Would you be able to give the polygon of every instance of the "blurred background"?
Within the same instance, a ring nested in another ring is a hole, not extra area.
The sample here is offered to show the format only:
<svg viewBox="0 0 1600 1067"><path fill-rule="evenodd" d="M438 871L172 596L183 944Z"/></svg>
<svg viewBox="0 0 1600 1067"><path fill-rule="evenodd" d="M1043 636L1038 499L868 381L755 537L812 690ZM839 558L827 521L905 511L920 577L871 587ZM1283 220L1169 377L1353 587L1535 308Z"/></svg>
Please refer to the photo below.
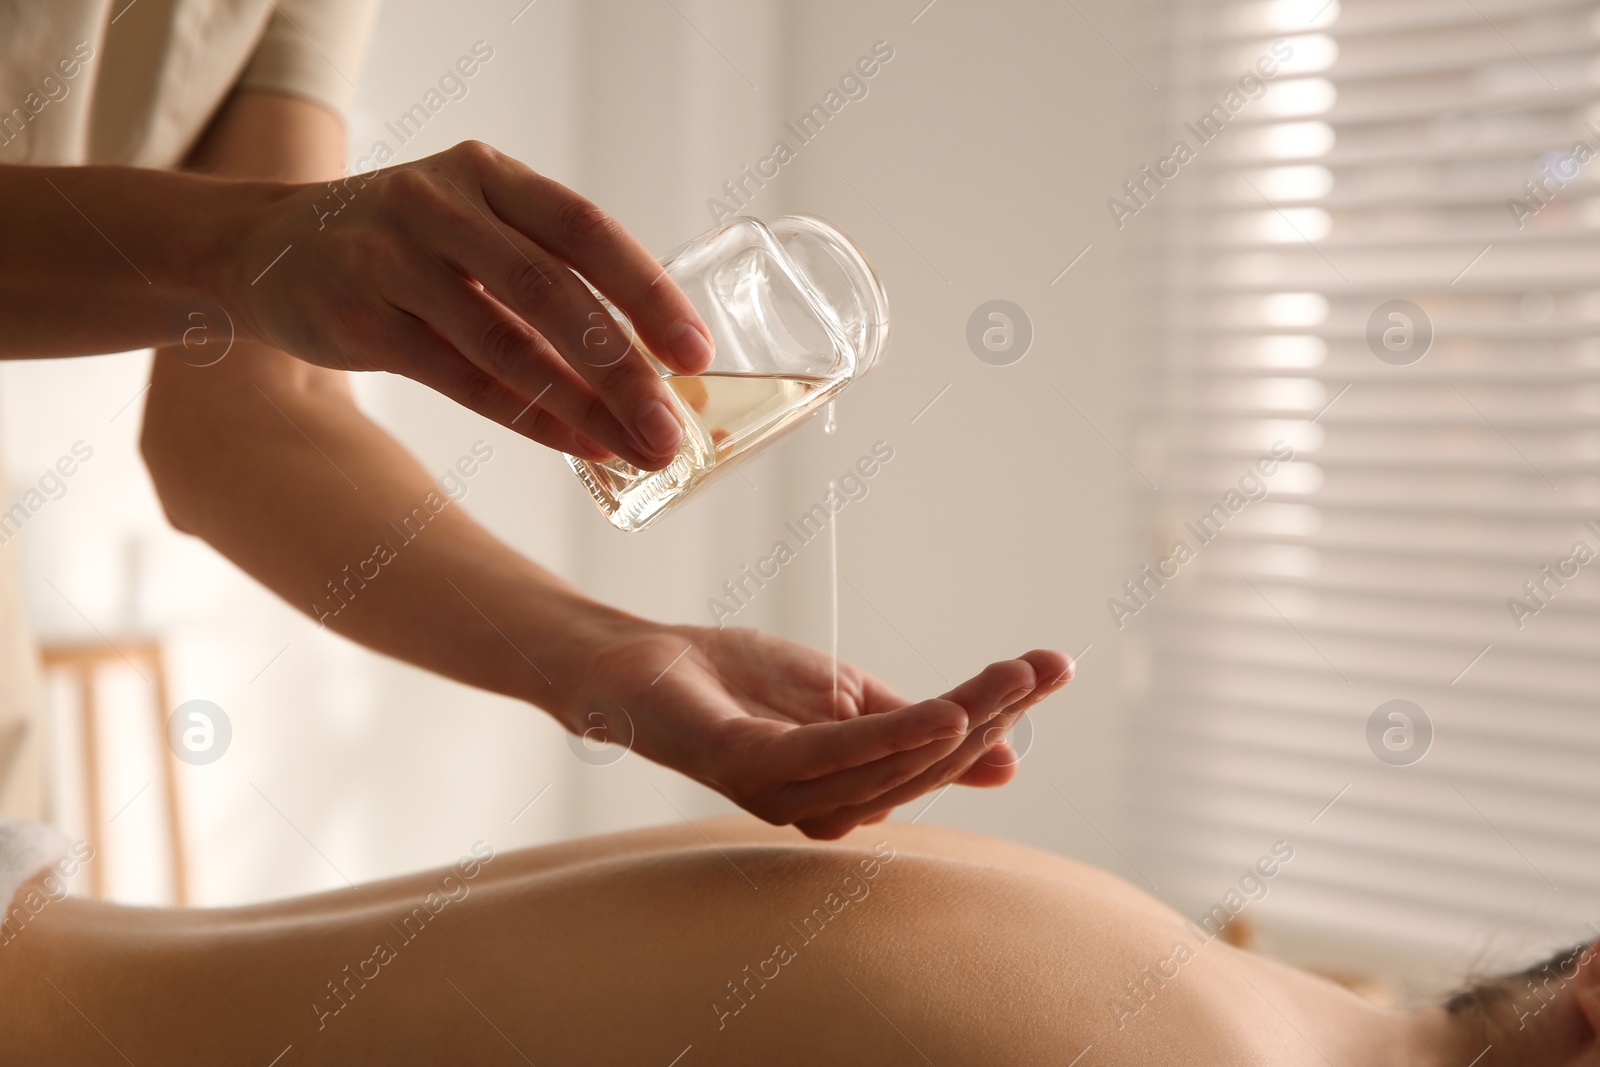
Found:
<svg viewBox="0 0 1600 1067"><path fill-rule="evenodd" d="M402 161L480 138L589 195L661 255L714 225L720 205L765 218L800 210L832 219L865 247L888 286L895 325L886 359L840 398L834 436L814 421L638 536L612 531L561 460L399 378L359 379L361 404L439 473L482 440L495 448L462 504L501 537L598 597L661 620L712 623L709 601L878 440L895 456L838 517L840 654L917 698L939 693L993 659L1048 645L1078 657L1078 678L1016 730L1021 773L1005 790L940 792L899 814L1027 842L1108 868L1199 919L1224 906L1285 958L1421 990L1581 939L1600 917L1600 563L1600 482L1600 289L1595 288L1600 21L1595 4L1550 0L1196 0L1166 3L921 0L491 0L445 5L388 0L371 46L349 135L351 166L384 140ZM500 849L731 811L720 797L620 750L579 755L543 713L365 653L267 594L206 546L167 528L136 449L149 354L0 366L8 498L16 499L80 441L93 456L1 551L14 553L41 642L58 656L51 689L57 809L65 826L87 833L96 796L105 894L130 903L178 900L167 813L174 798L189 902L222 905L315 891L452 861L478 838ZM826 544L809 545L735 619L827 648L833 595ZM190 699L222 708L232 732L221 757L165 777L160 723ZM390 126L481 41L493 58L408 141ZM808 144L788 129L875 48L893 54ZM725 190L781 140L795 157L742 204ZM1267 882L1240 882L1274 847L1293 854ZM70 653L85 643L113 649L85 674ZM163 658L163 694L141 648Z"/></svg>

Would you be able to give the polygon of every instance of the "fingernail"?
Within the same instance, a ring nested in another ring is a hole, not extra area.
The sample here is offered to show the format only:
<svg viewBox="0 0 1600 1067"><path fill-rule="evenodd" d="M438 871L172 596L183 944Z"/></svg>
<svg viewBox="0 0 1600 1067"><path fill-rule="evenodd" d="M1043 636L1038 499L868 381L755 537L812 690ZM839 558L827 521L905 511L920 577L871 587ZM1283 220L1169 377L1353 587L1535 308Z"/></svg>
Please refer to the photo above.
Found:
<svg viewBox="0 0 1600 1067"><path fill-rule="evenodd" d="M1000 702L1000 707L1003 709L1026 696L1032 691L1034 687L1025 687L1017 690L1009 695Z"/></svg>
<svg viewBox="0 0 1600 1067"><path fill-rule="evenodd" d="M933 734L933 740L944 740L964 736L967 731L959 726L949 726Z"/></svg>
<svg viewBox="0 0 1600 1067"><path fill-rule="evenodd" d="M650 399L641 404L635 420L638 433L643 443L652 451L658 453L674 453L681 442L681 429L669 409L660 400Z"/></svg>
<svg viewBox="0 0 1600 1067"><path fill-rule="evenodd" d="M672 328L667 337L669 351L681 368L699 371L711 363L714 353L712 344L700 330L688 321L682 321Z"/></svg>

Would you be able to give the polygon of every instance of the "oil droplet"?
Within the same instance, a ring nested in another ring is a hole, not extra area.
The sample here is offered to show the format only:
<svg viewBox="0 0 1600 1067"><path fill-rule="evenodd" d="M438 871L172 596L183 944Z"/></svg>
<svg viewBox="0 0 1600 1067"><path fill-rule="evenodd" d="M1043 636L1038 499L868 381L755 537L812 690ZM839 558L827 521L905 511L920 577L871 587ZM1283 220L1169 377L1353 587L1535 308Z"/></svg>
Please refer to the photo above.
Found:
<svg viewBox="0 0 1600 1067"><path fill-rule="evenodd" d="M827 406L825 423L823 428L825 434L832 435L836 433L837 425L835 418L835 402L830 400Z"/></svg>

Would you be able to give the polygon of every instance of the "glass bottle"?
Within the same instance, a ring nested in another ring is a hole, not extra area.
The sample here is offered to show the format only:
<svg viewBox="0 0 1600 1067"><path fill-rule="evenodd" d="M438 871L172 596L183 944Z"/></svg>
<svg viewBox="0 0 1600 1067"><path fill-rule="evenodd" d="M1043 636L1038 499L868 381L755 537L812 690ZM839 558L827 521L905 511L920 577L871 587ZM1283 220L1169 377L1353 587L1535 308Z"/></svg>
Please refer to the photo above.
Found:
<svg viewBox="0 0 1600 1067"><path fill-rule="evenodd" d="M663 263L667 274L684 290L708 326L715 342L715 361L697 376L674 375L647 351L642 353L666 382L685 434L674 461L658 472L640 469L618 458L599 463L568 455L567 461L610 523L627 532L641 531L732 462L781 437L826 406L845 387L879 359L888 337L888 306L883 286L863 254L845 234L820 218L794 214L766 222L739 216L682 247Z"/></svg>

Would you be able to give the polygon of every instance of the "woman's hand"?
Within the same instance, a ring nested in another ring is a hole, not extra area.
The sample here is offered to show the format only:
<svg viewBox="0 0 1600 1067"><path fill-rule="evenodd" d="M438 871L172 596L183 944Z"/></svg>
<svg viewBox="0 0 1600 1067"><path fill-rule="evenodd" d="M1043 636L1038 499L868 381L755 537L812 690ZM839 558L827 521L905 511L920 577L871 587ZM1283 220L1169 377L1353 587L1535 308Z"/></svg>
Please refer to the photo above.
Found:
<svg viewBox="0 0 1600 1067"><path fill-rule="evenodd" d="M912 704L870 675L841 661L835 702L832 658L818 650L755 630L654 626L597 654L582 672L567 725L588 742L611 741L701 781L769 823L794 825L813 838L833 839L949 782L996 786L1012 778L1016 760L1003 735L1027 708L1059 689L1073 676L1070 659L1060 652L1037 650L993 665L943 696Z"/></svg>
<svg viewBox="0 0 1600 1067"><path fill-rule="evenodd" d="M244 234L216 296L245 334L321 366L350 370L383 370L407 376L545 445L596 460L615 454L640 467L660 469L675 455L683 433L668 404L667 389L641 352L640 342L674 371L693 374L708 367L713 355L709 332L693 305L639 242L594 204L482 143L469 141L425 159L330 183L282 187L239 221ZM586 279L630 319L640 344L606 310L582 280Z"/></svg>

